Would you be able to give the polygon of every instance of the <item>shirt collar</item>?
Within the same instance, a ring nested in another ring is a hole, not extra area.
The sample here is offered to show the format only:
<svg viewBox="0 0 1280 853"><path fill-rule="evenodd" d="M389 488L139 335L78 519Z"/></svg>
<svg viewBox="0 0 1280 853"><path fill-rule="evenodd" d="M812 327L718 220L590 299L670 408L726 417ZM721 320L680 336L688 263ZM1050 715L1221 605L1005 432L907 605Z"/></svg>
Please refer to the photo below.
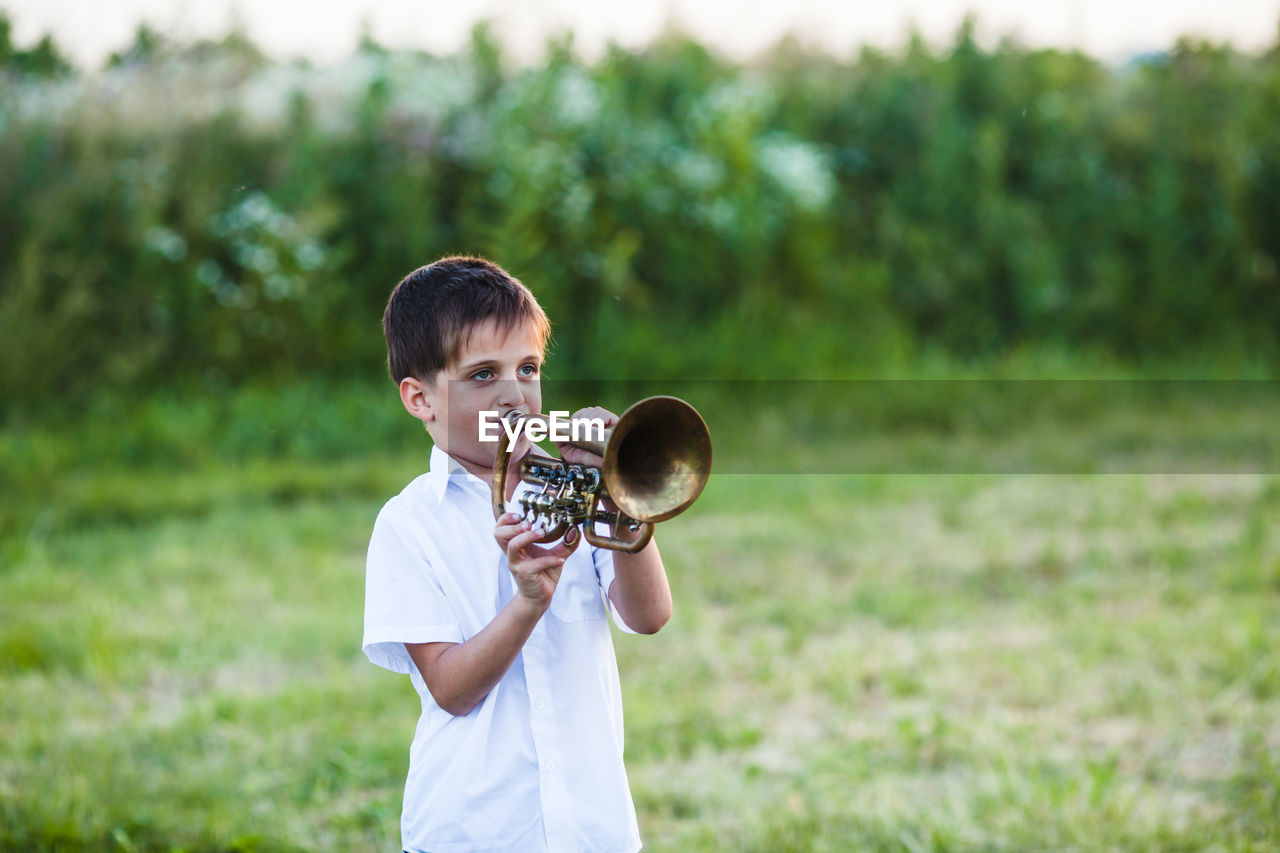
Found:
<svg viewBox="0 0 1280 853"><path fill-rule="evenodd" d="M468 471L456 460L437 446L433 446L431 451L428 474L428 480L431 493L436 497L437 501L443 501L447 489L451 481L456 478L459 485L464 485L469 481L487 488L484 483Z"/></svg>

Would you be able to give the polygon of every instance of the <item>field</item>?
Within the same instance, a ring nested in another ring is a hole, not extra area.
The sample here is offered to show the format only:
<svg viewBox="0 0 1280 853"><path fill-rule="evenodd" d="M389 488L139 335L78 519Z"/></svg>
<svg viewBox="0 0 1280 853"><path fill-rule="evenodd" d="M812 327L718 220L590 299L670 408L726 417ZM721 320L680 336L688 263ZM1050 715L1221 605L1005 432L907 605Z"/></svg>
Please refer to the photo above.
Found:
<svg viewBox="0 0 1280 853"><path fill-rule="evenodd" d="M1137 473L1033 473L948 472L716 475L696 507L659 530L676 600L675 619L656 637L615 636L624 690L628 765L646 850L1268 850L1280 848L1280 484L1275 466L1199 466L1197 474L1152 464ZM19 850L398 850L398 808L417 702L408 681L371 666L360 652L364 549L376 509L423 466L427 441L404 431L379 454L349 449L363 400L334 415L332 431L281 438L282 424L322 396L315 388L298 398L241 397L201 406L172 400L129 411L96 411L97 428L11 429L0 438L6 493L0 505L0 848ZM1039 427L1026 441L1044 451L1074 447L1089 430L1078 423ZM979 429L947 442L977 454L1002 448ZM407 428L366 423L366 436Z"/></svg>

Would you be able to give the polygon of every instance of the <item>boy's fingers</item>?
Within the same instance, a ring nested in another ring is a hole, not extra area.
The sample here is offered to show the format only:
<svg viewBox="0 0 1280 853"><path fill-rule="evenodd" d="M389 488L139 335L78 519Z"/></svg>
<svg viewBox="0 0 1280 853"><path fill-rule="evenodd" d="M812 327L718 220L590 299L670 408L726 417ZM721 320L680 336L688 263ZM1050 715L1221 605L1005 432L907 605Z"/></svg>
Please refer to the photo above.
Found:
<svg viewBox="0 0 1280 853"><path fill-rule="evenodd" d="M522 562L519 567L522 574L534 575L535 574L545 573L557 569L562 568L564 562L564 558L557 556L545 556Z"/></svg>
<svg viewBox="0 0 1280 853"><path fill-rule="evenodd" d="M509 564L522 560L521 566L526 568L535 562L549 559L560 565L574 553L584 537L576 526L570 528L563 538L550 547L543 547L539 545L546 535L544 531L536 530L528 530L513 536L505 543ZM532 548L533 554L523 554L526 548Z"/></svg>
<svg viewBox="0 0 1280 853"><path fill-rule="evenodd" d="M568 463L600 468L603 464L603 458L580 448L572 447L564 442L555 442L562 458ZM593 406L577 410L571 417L570 421L591 420L600 420L606 429L615 427L619 420L617 415L601 407Z"/></svg>
<svg viewBox="0 0 1280 853"><path fill-rule="evenodd" d="M568 529L561 539L557 540L553 543L545 543L542 538L535 541L540 556L544 554L559 556L562 560L572 555L582 540L583 536L579 528L574 526Z"/></svg>
<svg viewBox="0 0 1280 853"><path fill-rule="evenodd" d="M534 543L543 535L540 531L534 530L525 530L514 535L508 543L508 551L518 551L526 546Z"/></svg>
<svg viewBox="0 0 1280 853"><path fill-rule="evenodd" d="M495 536L508 539L518 534L523 528L521 523L516 523L498 524L495 528Z"/></svg>
<svg viewBox="0 0 1280 853"><path fill-rule="evenodd" d="M556 543L551 552L558 555L563 559L566 559L575 552L584 537L579 529L575 526L570 528L562 539Z"/></svg>
<svg viewBox="0 0 1280 853"><path fill-rule="evenodd" d="M508 514L501 517L495 529L495 536L505 549L507 542L522 531L531 529L531 525L520 516L511 514ZM510 519L510 523L503 523L502 519Z"/></svg>
<svg viewBox="0 0 1280 853"><path fill-rule="evenodd" d="M557 443L562 459L568 463L600 468L603 464L603 458L580 448L569 446L561 443Z"/></svg>
<svg viewBox="0 0 1280 853"><path fill-rule="evenodd" d="M619 419L617 415L602 407L594 406L580 409L571 416L571 420L588 419L602 419L606 428L616 426Z"/></svg>
<svg viewBox="0 0 1280 853"><path fill-rule="evenodd" d="M513 537L507 544L507 551L509 559L515 559L523 549L540 541L545 535L545 531L535 530L528 530Z"/></svg>

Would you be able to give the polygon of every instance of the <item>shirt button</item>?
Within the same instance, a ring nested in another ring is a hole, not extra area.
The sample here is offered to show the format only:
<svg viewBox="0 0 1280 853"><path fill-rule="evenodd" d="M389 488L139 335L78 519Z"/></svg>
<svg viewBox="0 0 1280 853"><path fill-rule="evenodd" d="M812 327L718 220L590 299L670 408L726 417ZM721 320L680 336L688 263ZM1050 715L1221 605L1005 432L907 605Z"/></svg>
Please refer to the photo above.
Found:
<svg viewBox="0 0 1280 853"><path fill-rule="evenodd" d="M545 706L545 702L539 698L535 703L535 708L538 710L542 710Z"/></svg>
<svg viewBox="0 0 1280 853"><path fill-rule="evenodd" d="M551 771L555 769L556 764L554 760L547 760L544 766L547 771Z"/></svg>

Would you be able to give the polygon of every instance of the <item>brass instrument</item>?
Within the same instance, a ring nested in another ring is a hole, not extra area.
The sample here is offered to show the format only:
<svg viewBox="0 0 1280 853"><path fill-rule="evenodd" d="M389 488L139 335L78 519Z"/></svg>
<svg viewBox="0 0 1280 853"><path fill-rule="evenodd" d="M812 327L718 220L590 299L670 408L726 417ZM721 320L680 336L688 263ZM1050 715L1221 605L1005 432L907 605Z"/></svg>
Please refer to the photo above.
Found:
<svg viewBox="0 0 1280 853"><path fill-rule="evenodd" d="M709 432L699 412L683 400L668 396L653 396L639 401L625 411L614 428L605 430L603 441L574 440L571 445L603 457L602 468L573 464L531 451L520 462L520 479L542 489L529 491L519 497L527 519L543 519L550 526L544 541L553 541L563 536L572 526L583 525L583 536L593 545L632 554L644 548L652 536L654 523L673 517L688 508L700 494L710 474L712 450ZM505 430L500 435L492 482L494 520L505 513L506 482L511 450L509 437ZM535 419L550 422L546 415L509 414L513 424ZM609 534L603 536L595 532L596 523L609 524ZM624 528L639 535L634 539L623 539L617 534ZM601 505L606 498L618 508L612 511Z"/></svg>

